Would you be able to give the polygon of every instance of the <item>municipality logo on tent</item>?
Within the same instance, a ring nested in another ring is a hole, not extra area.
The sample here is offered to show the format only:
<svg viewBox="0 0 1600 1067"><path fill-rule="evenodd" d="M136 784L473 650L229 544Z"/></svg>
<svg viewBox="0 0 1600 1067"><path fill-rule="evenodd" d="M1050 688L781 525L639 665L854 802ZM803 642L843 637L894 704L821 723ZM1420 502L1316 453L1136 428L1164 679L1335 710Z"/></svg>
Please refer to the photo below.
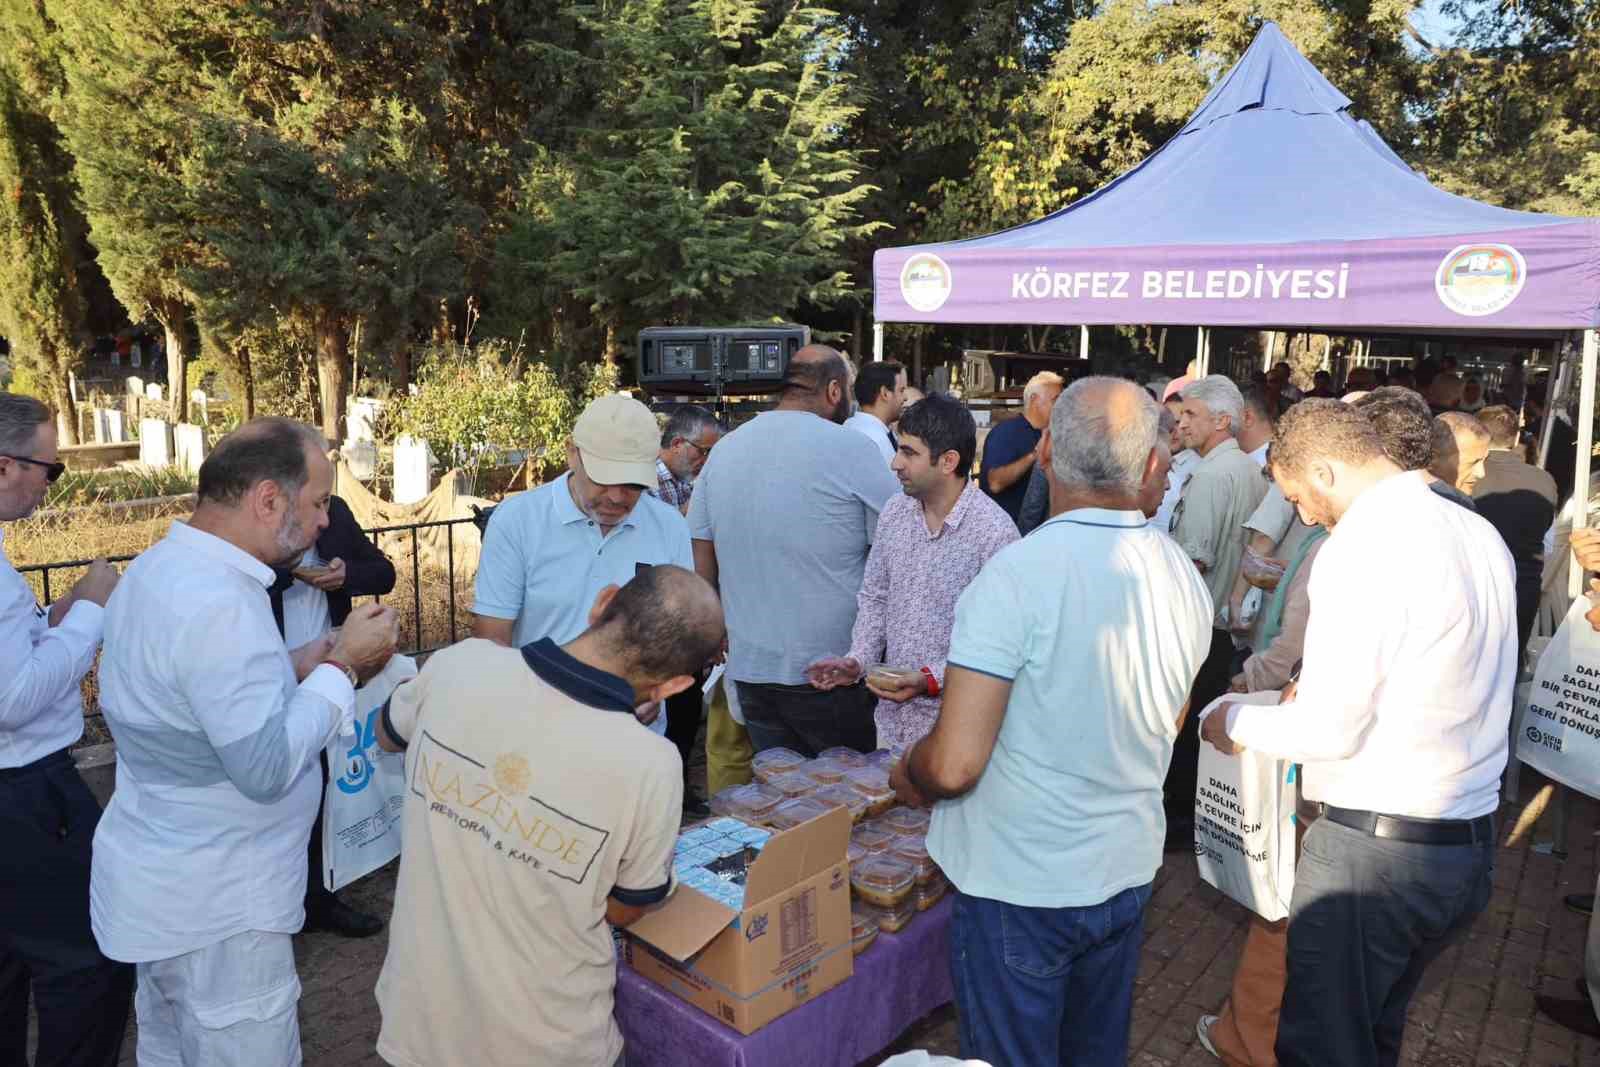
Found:
<svg viewBox="0 0 1600 1067"><path fill-rule="evenodd" d="M947 301L952 289L952 273L947 264L936 255L929 253L918 253L908 258L901 271L900 284L903 298L910 307L919 312L932 312L938 310Z"/></svg>
<svg viewBox="0 0 1600 1067"><path fill-rule="evenodd" d="M1458 246L1445 256L1436 273L1436 291L1442 303L1451 310L1461 315L1475 317L1491 315L1507 307L1519 295L1526 281L1527 268L1522 255L1510 245L1485 243Z"/></svg>

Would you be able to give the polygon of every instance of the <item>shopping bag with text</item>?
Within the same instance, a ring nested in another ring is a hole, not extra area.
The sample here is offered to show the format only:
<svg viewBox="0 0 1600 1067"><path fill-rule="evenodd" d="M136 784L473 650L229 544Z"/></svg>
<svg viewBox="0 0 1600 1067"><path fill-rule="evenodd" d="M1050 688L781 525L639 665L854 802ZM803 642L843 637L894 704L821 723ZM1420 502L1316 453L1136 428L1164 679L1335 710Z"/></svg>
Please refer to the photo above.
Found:
<svg viewBox="0 0 1600 1067"><path fill-rule="evenodd" d="M395 655L383 669L356 692L355 734L336 736L326 749L329 772L323 815L322 854L323 884L333 892L367 875L399 855L405 776L403 754L383 751L376 742L377 722L382 706L397 686L417 676L417 666L409 657Z"/></svg>
<svg viewBox="0 0 1600 1067"><path fill-rule="evenodd" d="M1600 633L1596 633L1584 615L1594 606L1588 598L1579 596L1539 658L1517 739L1516 758L1560 783L1591 796L1600 797Z"/></svg>
<svg viewBox="0 0 1600 1067"><path fill-rule="evenodd" d="M1195 811L1195 851L1201 879L1266 920L1275 921L1288 916L1294 885L1295 851L1296 765L1247 750L1233 756L1225 755L1209 743L1201 743ZM1278 693L1231 694L1218 701L1277 704Z"/></svg>

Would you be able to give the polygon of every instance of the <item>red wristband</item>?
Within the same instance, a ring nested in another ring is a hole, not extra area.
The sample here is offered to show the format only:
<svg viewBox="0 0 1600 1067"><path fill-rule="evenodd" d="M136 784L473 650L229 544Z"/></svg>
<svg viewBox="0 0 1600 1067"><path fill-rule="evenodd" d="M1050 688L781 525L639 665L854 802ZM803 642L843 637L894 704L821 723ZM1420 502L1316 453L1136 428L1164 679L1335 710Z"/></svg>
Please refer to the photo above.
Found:
<svg viewBox="0 0 1600 1067"><path fill-rule="evenodd" d="M938 696L941 690L938 680L929 667L924 666L920 668L921 673L925 676L927 685L926 695L930 697L934 697Z"/></svg>

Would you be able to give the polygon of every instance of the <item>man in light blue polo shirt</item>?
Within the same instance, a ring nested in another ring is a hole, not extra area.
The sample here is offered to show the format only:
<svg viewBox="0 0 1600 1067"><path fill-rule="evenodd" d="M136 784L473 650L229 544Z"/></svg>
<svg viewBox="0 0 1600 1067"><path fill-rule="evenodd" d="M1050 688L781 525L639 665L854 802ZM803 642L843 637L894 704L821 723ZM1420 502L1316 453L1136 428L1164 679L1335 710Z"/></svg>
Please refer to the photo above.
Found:
<svg viewBox="0 0 1600 1067"><path fill-rule="evenodd" d="M1072 385L1055 404L1044 443L1052 518L991 558L959 599L947 663L944 703L933 731L910 750L891 778L903 801L920 805L935 800L928 849L957 890L950 936L963 1057L1003 1064L1121 1067L1125 1063L1144 907L1161 860L1165 829L1162 787L1188 692L1208 649L1212 606L1205 583L1177 543L1148 522L1164 492L1170 453L1154 400L1133 382L1089 377Z"/></svg>
<svg viewBox="0 0 1600 1067"><path fill-rule="evenodd" d="M643 491L656 485L660 430L653 414L643 404L624 394L610 394L593 400L578 418L568 450L569 472L551 483L511 498L495 509L486 533L475 585L473 636L520 648L543 637L564 645L589 627L588 615L598 593L608 585L624 586L643 566L670 564L694 569L687 522L677 510ZM640 715L657 733L665 733L665 718L654 705Z"/></svg>

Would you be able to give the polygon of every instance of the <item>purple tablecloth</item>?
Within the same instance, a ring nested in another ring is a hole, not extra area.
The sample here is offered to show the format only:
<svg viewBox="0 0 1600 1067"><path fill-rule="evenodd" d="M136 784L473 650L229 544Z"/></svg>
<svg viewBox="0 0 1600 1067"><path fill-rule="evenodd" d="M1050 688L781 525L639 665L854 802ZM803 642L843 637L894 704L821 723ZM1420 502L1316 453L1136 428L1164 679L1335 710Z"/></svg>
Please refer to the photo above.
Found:
<svg viewBox="0 0 1600 1067"><path fill-rule="evenodd" d="M855 958L852 978L745 1037L621 964L618 974L614 1012L625 1039L628 1067L853 1067L887 1047L912 1023L953 998L948 937L952 900L950 896L909 923L899 934L881 934L867 951Z"/></svg>

